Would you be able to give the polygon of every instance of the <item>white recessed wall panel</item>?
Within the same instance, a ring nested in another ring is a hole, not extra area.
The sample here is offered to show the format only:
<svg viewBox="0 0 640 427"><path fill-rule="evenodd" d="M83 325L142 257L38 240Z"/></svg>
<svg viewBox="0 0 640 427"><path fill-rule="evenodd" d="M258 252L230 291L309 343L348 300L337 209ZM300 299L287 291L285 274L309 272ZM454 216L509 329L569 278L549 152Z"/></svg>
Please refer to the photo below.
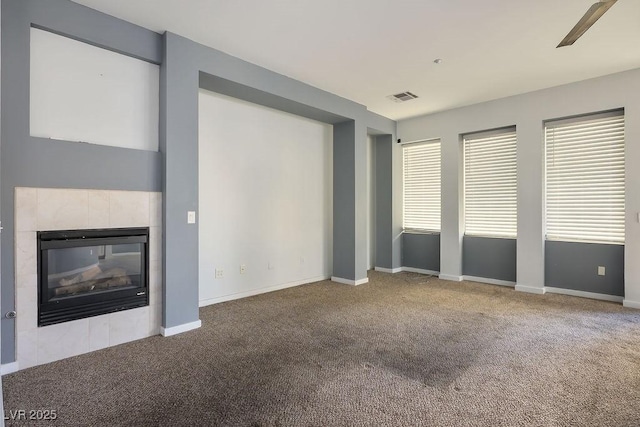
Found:
<svg viewBox="0 0 640 427"><path fill-rule="evenodd" d="M330 277L331 272L332 241L332 126L202 90L199 97L199 274L200 303L203 305Z"/></svg>
<svg viewBox="0 0 640 427"><path fill-rule="evenodd" d="M34 136L153 151L158 151L159 89L159 66L41 30L31 28L30 105L30 134Z"/></svg>

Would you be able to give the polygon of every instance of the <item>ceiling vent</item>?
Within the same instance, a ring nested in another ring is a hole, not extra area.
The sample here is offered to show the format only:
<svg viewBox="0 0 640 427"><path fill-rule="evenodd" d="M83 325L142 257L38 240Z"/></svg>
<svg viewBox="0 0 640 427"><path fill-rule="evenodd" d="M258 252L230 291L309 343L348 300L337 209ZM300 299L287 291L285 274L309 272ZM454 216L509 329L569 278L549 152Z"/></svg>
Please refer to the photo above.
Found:
<svg viewBox="0 0 640 427"><path fill-rule="evenodd" d="M397 94L391 95L390 94L387 98L393 101L398 103L407 101L418 98L418 96L408 91L400 93Z"/></svg>

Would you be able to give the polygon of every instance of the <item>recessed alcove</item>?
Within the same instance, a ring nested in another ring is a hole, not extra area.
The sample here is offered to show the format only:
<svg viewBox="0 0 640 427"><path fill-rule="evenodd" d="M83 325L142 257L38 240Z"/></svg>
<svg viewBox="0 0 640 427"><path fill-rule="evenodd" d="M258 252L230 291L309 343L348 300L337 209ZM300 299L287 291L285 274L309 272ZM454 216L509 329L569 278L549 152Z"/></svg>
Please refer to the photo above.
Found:
<svg viewBox="0 0 640 427"><path fill-rule="evenodd" d="M34 137L81 142L150 151L158 151L159 107L159 66L139 59L104 49L41 29L30 28L30 135Z"/></svg>

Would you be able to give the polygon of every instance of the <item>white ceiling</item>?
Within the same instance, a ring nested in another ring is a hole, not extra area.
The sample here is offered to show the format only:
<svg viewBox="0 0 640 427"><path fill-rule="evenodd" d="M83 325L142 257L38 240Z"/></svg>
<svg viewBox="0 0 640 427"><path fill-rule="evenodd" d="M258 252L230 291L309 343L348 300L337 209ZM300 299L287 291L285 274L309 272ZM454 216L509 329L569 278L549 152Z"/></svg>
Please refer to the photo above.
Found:
<svg viewBox="0 0 640 427"><path fill-rule="evenodd" d="M75 0L80 3L158 32L170 31L264 67L365 105L372 111L393 119L400 119L494 99L640 67L640 0L619 0L573 47L554 48L595 0L239 0ZM419 95L418 99L399 104L389 100L385 96L407 90ZM443 61L439 66L432 62L441 57Z"/></svg>

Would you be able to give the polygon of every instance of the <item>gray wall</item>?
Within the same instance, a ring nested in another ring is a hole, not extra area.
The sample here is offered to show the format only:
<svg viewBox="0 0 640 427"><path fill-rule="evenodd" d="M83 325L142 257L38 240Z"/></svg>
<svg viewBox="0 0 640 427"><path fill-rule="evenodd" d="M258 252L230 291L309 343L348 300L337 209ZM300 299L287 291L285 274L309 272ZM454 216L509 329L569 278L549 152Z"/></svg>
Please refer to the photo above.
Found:
<svg viewBox="0 0 640 427"><path fill-rule="evenodd" d="M562 288L616 296L624 296L625 285L624 280L624 253L625 247L621 245L614 245L571 242L545 241L545 286ZM600 277L597 273L598 266L605 266L605 275Z"/></svg>
<svg viewBox="0 0 640 427"><path fill-rule="evenodd" d="M197 321L197 266L198 258L191 251L198 246L197 226L185 225L186 211L197 207L197 118L196 112L198 87L314 119L334 124L334 160L334 229L341 232L334 232L334 276L350 280L366 279L366 218L367 208L366 185L366 148L368 128L374 128L379 134L395 134L395 122L370 113L361 105L254 65L171 33L165 33L165 59L161 73L161 146L166 155L164 188L165 194L165 283L168 301L173 301L165 309L166 327Z"/></svg>
<svg viewBox="0 0 640 427"><path fill-rule="evenodd" d="M170 33L163 36L66 0L2 0L2 138L0 212L5 230L2 236L2 314L14 309L13 224L13 195L15 186L59 187L128 190L163 191L164 274L163 325L166 329L198 321L198 226L186 223L187 212L198 208L198 87L204 88L329 123L353 123L353 132L343 133L341 150L353 151L352 161L340 164L333 181L347 189L346 213L348 223L334 242L335 247L347 254L336 263L336 276L352 280L366 278L366 216L367 212L366 181L367 177L366 158L367 131L377 135L388 135L387 146L395 137L395 122L367 111L364 106L310 86ZM29 29L31 25L117 52L161 65L160 94L160 153L149 152L29 137ZM15 361L15 321L2 319L2 363ZM399 264L400 248L393 237L386 248L379 247L380 252L391 254L392 262ZM399 195L396 184L376 190L381 199L397 200ZM396 205L383 226L397 229L400 224ZM391 146L389 162L396 171L400 159ZM92 174L76 174L79 165ZM334 205L338 213L344 206Z"/></svg>
<svg viewBox="0 0 640 427"><path fill-rule="evenodd" d="M625 171L625 242L624 251L625 305L640 307L640 247L640 227L635 214L640 211L640 168L634 166L640 156L640 84L640 69L628 71L450 110L400 121L398 125L398 137L408 141L440 137L442 145L442 185L441 274L457 280L462 270L458 268L462 255L464 225L461 220L464 204L462 182L462 148L459 135L477 131L516 125L517 132L518 228L517 239L517 279L516 290L537 293L545 293L545 260L544 133L543 123L547 120L621 108L625 108L625 157L627 164ZM394 181L402 182L402 173L394 174Z"/></svg>
<svg viewBox="0 0 640 427"><path fill-rule="evenodd" d="M438 272L440 271L440 233L429 234L425 233L410 233L404 232L402 238L402 266Z"/></svg>
<svg viewBox="0 0 640 427"><path fill-rule="evenodd" d="M161 187L161 154L157 153L73 142L34 138L29 135L30 33L31 25L117 52L158 64L161 60L162 39L160 35L106 15L64 0L2 0L1 32L2 92L2 123L1 127L2 151L0 170L1 191L0 210L3 225L1 266L2 364L15 361L15 321L4 318L3 314L14 309L15 294L14 279L14 188L19 186L159 191Z"/></svg>
<svg viewBox="0 0 640 427"><path fill-rule="evenodd" d="M351 280L356 280L357 275L356 270L356 235L352 231L355 226L355 220L356 200L354 196L355 184L355 170L353 166L356 157L355 142L356 125L354 120L334 125L333 130L333 171L334 175L333 186L333 205L341 207L333 211L333 276ZM362 271L357 279L363 279Z"/></svg>
<svg viewBox="0 0 640 427"><path fill-rule="evenodd" d="M479 237L473 236L464 236L463 241L463 275L494 279L515 282L516 280L516 239Z"/></svg>
<svg viewBox="0 0 640 427"><path fill-rule="evenodd" d="M379 267L391 269L401 266L396 262L394 262L394 251L384 250L386 251L377 250L378 245L382 248L391 248L394 244L393 234L394 215L394 205L395 207L393 184L393 142L394 140L392 135L381 135L374 138L375 154L375 182L374 186L376 190L375 206L376 214L376 228L375 232L376 240L376 261L374 267Z"/></svg>
<svg viewBox="0 0 640 427"><path fill-rule="evenodd" d="M165 291L163 301L163 325L167 328L198 321L199 317L198 306L198 224L187 224L187 211L198 211L198 92L199 78L197 70L192 68L193 61L188 40L165 34L165 47L160 78L161 93L160 100L160 149L164 153L163 210L164 227L163 232L163 286Z"/></svg>
<svg viewBox="0 0 640 427"><path fill-rule="evenodd" d="M4 402L3 393L2 378L0 375L0 427L4 427L5 423L4 422ZM0 327L0 354L1 356L2 343L1 345L2 339L2 332ZM0 154L1 152L1 146L2 148L1 137L2 133L1 132L1 122L0 125ZM1 17L2 13L1 12L2 8L0 6L0 23L1 21ZM2 292L0 290L0 308L1 306L1 296ZM2 63L0 56L0 71L2 68L1 63ZM1 39L2 39L0 30L0 46L1 44ZM1 244L0 246L0 261L1 259ZM0 99L2 98L1 93L1 86L0 89ZM0 117L1 115L1 105L0 107ZM0 201L1 199L1 190L0 192ZM1 70L0 72L0 80L1 78ZM0 164L1 162L1 154L0 156ZM0 26L1 29L1 23Z"/></svg>

